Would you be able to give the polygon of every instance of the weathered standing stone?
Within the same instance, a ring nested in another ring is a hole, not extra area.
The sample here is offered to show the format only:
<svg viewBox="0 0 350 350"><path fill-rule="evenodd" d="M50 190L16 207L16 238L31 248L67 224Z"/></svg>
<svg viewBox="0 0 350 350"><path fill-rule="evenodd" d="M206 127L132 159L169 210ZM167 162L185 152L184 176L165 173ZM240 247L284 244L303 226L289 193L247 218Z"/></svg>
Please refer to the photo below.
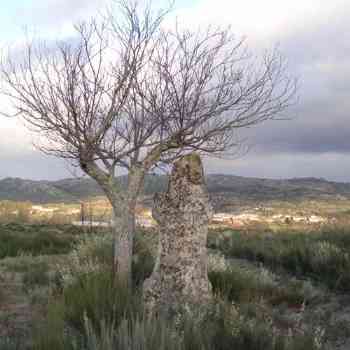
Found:
<svg viewBox="0 0 350 350"><path fill-rule="evenodd" d="M211 287L207 273L207 252L206 248L208 225L212 212L205 184L202 163L198 154L192 154L183 157L175 163L169 181L168 191L164 194L155 196L153 212L153 216L159 225L159 251L156 264L152 275L144 282L144 299L145 307L148 312L163 312L176 311L179 307L195 305L206 303L211 296Z"/></svg>

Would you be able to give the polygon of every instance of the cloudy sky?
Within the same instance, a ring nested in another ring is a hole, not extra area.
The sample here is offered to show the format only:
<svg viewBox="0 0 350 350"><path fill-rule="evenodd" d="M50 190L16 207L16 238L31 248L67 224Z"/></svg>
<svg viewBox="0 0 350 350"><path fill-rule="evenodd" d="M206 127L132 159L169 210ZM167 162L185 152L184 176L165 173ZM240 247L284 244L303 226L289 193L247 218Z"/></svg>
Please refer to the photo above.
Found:
<svg viewBox="0 0 350 350"><path fill-rule="evenodd" d="M258 50L263 47L270 48L277 44L284 55L288 59L289 71L299 79L299 105L291 111L292 120L268 122L252 129L241 131L250 146L250 151L242 157L232 160L208 160L205 165L208 172L219 172L247 176L279 178L302 177L320 177L340 181L350 181L350 75L350 1L346 0L263 0L178 0L175 4L176 9L174 14L180 22L192 27L213 23L223 25L230 24L238 36L245 36L251 50ZM0 15L0 45L22 40L24 29L50 38L69 35L72 23L88 17L103 9L108 0L12 0L2 4ZM51 157L44 156L32 146L32 138L18 120L11 120L0 118L0 178L11 176L36 179L54 179L71 176L70 168L63 162ZM7 101L0 99L1 107L5 108Z"/></svg>

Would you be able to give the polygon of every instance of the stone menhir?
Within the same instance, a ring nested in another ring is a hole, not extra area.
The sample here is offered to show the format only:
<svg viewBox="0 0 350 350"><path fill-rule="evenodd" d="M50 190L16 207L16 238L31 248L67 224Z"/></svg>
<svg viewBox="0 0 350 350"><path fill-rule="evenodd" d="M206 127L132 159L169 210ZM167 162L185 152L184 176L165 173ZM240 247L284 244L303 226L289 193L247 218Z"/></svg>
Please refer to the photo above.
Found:
<svg viewBox="0 0 350 350"><path fill-rule="evenodd" d="M208 224L213 214L205 184L202 162L198 154L185 155L175 163L170 178L167 192L161 195L157 194L154 199L153 216L158 223L159 229L159 250L156 263L152 274L144 283L143 297L146 311L150 313L159 312L172 313L184 306L191 306L207 303L211 296L212 289L208 279L207 268L208 261L206 244L207 240Z"/></svg>

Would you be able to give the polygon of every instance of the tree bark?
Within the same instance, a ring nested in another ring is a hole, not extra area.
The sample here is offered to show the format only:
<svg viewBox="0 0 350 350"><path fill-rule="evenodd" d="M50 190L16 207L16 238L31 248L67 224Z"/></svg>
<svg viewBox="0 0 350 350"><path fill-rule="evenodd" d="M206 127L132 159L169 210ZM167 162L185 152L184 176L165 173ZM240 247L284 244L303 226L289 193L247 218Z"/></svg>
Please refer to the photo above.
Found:
<svg viewBox="0 0 350 350"><path fill-rule="evenodd" d="M121 203L120 201L113 204L113 209L116 214L114 215L113 230L114 235L113 258L113 268L116 278L121 282L131 285L132 277L132 262L133 240L135 228L134 221L135 223L135 215L133 211L129 211L126 203Z"/></svg>
<svg viewBox="0 0 350 350"><path fill-rule="evenodd" d="M114 220L113 226L114 240L114 246L113 250L114 256L114 272L118 279L131 286L132 278L132 267L133 243L135 232L136 221L135 213L137 201L144 180L145 170L142 166L135 165L129 169L127 189L126 192L121 192L114 176L108 175L102 170L92 161L81 162L82 169L100 185L108 199L112 207Z"/></svg>
<svg viewBox="0 0 350 350"><path fill-rule="evenodd" d="M136 208L137 202L144 179L144 171L140 168L135 167L131 169L128 175L128 183L124 201L114 201L112 205L115 214L114 231L115 238L114 241L114 268L117 278L123 282L125 282L130 286L132 282L132 268L133 246L136 224Z"/></svg>

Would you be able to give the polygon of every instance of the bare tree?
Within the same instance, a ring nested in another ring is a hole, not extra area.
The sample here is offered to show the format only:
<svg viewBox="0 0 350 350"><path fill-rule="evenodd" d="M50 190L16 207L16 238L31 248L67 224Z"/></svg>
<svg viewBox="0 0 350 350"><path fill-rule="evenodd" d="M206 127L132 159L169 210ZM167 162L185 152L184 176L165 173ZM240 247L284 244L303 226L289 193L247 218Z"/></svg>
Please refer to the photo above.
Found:
<svg viewBox="0 0 350 350"><path fill-rule="evenodd" d="M137 159L149 169L161 162L170 162L186 153L195 151L207 155L232 155L241 144L237 134L237 129L252 126L267 120L283 118L283 114L289 106L295 102L296 81L288 76L284 59L277 49L265 53L260 61L249 55L243 41L237 41L229 29L213 29L209 27L205 32L195 32L178 30L163 32L149 61L142 74L138 74L133 83L129 97L123 107L123 112L133 124L124 137L137 146Z"/></svg>
<svg viewBox="0 0 350 350"><path fill-rule="evenodd" d="M277 51L265 55L259 65L247 54L242 41L235 40L230 29L208 29L204 32L183 31L177 27L175 31L161 29L161 23L168 10L162 11L154 16L149 7L140 12L137 4L126 1L120 3L120 17L107 16L102 23L94 21L76 27L77 35L73 40L57 43L52 47L28 44L20 60L8 54L3 60L0 69L3 84L1 92L11 98L16 114L22 116L30 127L45 137L45 143L40 146L44 152L75 162L102 187L112 206L115 216L122 219L116 226L115 265L119 273L130 281L133 240L135 228L135 207L146 174L152 169L194 150L201 153L215 155L232 152L237 145L236 130L278 117L289 105L295 91L295 85L286 74L283 61ZM120 192L115 173L117 168L125 168L128 172L128 183L126 192Z"/></svg>

